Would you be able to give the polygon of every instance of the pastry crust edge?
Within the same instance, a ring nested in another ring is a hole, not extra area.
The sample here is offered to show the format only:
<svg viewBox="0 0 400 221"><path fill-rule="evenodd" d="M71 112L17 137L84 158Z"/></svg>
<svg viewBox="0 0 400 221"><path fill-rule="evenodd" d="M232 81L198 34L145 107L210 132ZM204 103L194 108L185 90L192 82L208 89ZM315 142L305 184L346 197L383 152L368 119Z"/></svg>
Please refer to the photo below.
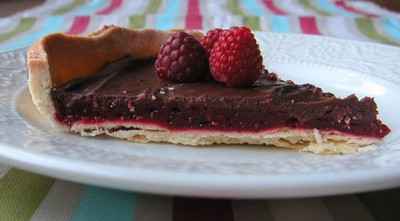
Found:
<svg viewBox="0 0 400 221"><path fill-rule="evenodd" d="M55 115L56 111L50 94L52 86L48 60L47 55L43 48L43 44L39 42L33 45L28 51L27 57L28 77L28 88L30 92L32 99L33 104L35 105L40 114L50 121L53 127L60 130L67 130L67 127L59 123L55 119Z"/></svg>
<svg viewBox="0 0 400 221"><path fill-rule="evenodd" d="M75 123L71 128L72 131L83 136L93 136L104 135L112 137L140 143L170 143L200 147L218 144L246 144L270 146L320 154L347 154L367 151L375 148L375 144L381 139L350 135L335 131L322 131L315 129L301 129L281 128L277 129L251 133L252 132L235 132L203 130L188 130L180 131L170 130L156 125L136 123L131 123L115 124L110 122L93 125L82 123ZM122 126L125 129L119 130Z"/></svg>

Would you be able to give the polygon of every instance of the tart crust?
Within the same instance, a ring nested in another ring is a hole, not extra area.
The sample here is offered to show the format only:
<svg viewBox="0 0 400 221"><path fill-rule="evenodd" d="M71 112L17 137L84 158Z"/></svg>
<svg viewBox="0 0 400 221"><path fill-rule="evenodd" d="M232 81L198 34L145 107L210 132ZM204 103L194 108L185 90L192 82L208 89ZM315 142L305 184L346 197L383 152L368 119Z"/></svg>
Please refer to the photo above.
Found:
<svg viewBox="0 0 400 221"><path fill-rule="evenodd" d="M282 128L257 133L189 130L181 131L171 130L154 125L134 123L110 123L96 124L74 123L70 128L56 121L56 111L50 93L53 88L63 85L71 81L88 77L95 74L106 65L128 55L138 59L155 58L161 45L174 31L140 30L134 30L113 26L107 26L85 37L60 34L52 34L42 39L30 48L27 55L29 76L28 83L33 102L41 114L50 120L54 127L66 131L71 131L86 136L94 136L103 134L114 137L136 142L163 142L196 146L200 146L216 144L255 144L268 145L318 153L351 153L369 149L369 145L380 141L381 139L349 135L337 132L325 132L314 130ZM191 34L198 38L202 36L202 32L192 31Z"/></svg>
<svg viewBox="0 0 400 221"><path fill-rule="evenodd" d="M240 144L263 145L279 147L301 151L322 154L346 154L366 151L375 148L373 144L379 142L379 138L373 138L350 135L335 131L320 131L316 129L300 129L282 128L258 132L238 132L224 131L202 130L172 130L151 124L135 123L129 122L116 124L111 122L102 123L95 126L77 122L71 127L71 131L75 132L83 136L90 136L105 135L113 137L141 143L147 143L151 142L180 144L194 146L208 146L218 144Z"/></svg>

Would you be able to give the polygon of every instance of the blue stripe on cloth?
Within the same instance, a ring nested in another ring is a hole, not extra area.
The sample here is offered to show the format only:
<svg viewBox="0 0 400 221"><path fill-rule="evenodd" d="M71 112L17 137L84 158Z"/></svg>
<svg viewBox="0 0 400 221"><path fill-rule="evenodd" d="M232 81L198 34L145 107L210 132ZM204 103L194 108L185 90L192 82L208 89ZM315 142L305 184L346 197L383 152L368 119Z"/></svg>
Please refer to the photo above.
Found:
<svg viewBox="0 0 400 221"><path fill-rule="evenodd" d="M42 22L37 32L31 32L22 36L18 38L18 37L14 39L9 43L5 44L2 46L0 46L0 51L4 51L13 50L20 48L26 47L37 41L42 37L51 33L55 32L60 31L64 24L64 18L59 16L49 16Z"/></svg>
<svg viewBox="0 0 400 221"><path fill-rule="evenodd" d="M261 3L256 0L245 0L247 1L242 1L240 2L247 13L252 15L255 16L262 16L268 13L262 9Z"/></svg>
<svg viewBox="0 0 400 221"><path fill-rule="evenodd" d="M331 0L315 0L315 2L317 5L317 7L323 10L329 12L327 13L333 14L345 16L350 16L354 17L356 15L347 11L337 7Z"/></svg>
<svg viewBox="0 0 400 221"><path fill-rule="evenodd" d="M282 16L274 15L272 16L271 17L271 31L276 32L281 32L285 33L290 32L290 21L289 17L286 16Z"/></svg>
<svg viewBox="0 0 400 221"><path fill-rule="evenodd" d="M92 0L88 2L88 3L81 6L80 6L74 14L81 15L89 15L94 13L100 9L106 7L108 1L104 0Z"/></svg>
<svg viewBox="0 0 400 221"><path fill-rule="evenodd" d="M81 198L79 206L74 210L73 215L71 221L134 221L134 213L135 203L136 199L135 194L127 192L122 191L90 186L86 186Z"/></svg>
<svg viewBox="0 0 400 221"><path fill-rule="evenodd" d="M164 30L169 29L176 28L176 22L178 21L178 17L179 12L181 9L182 1L180 0L166 0L164 4L165 4L164 10L159 12L159 14L155 16L155 28L158 29Z"/></svg>
<svg viewBox="0 0 400 221"><path fill-rule="evenodd" d="M391 37L396 40L399 40L400 42L400 20L396 18L390 17L386 17L388 18L383 18L382 21L383 26L382 26L385 32L386 33Z"/></svg>

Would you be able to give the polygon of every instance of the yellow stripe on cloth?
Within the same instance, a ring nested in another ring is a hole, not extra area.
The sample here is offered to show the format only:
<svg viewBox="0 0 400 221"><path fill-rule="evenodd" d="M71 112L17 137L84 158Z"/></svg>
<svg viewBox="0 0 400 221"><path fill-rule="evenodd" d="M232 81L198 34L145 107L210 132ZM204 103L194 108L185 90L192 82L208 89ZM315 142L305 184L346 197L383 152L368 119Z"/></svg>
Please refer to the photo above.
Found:
<svg viewBox="0 0 400 221"><path fill-rule="evenodd" d="M48 192L54 181L53 179L43 176L31 173L16 169L11 169L0 181L0 221L25 221L29 220L34 212Z"/></svg>

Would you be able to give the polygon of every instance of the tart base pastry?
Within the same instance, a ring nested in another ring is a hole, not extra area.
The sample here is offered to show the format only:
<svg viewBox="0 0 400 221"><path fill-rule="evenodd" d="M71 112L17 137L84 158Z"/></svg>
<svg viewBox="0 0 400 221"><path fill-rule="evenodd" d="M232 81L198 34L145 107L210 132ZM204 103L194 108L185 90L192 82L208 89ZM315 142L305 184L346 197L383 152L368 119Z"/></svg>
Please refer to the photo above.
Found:
<svg viewBox="0 0 400 221"><path fill-rule="evenodd" d="M290 128L282 128L278 130L254 133L238 132L201 131L173 131L152 125L130 124L117 124L107 123L95 126L82 124L77 123L70 130L84 136L94 136L103 135L140 143L148 143L152 142L180 144L192 146L208 146L222 144L244 144L270 146L278 147L320 154L344 154L367 151L376 148L374 144L379 142L380 140L376 138L372 138L346 135L336 132L324 132L314 129L295 130ZM131 129L115 130L122 127Z"/></svg>

